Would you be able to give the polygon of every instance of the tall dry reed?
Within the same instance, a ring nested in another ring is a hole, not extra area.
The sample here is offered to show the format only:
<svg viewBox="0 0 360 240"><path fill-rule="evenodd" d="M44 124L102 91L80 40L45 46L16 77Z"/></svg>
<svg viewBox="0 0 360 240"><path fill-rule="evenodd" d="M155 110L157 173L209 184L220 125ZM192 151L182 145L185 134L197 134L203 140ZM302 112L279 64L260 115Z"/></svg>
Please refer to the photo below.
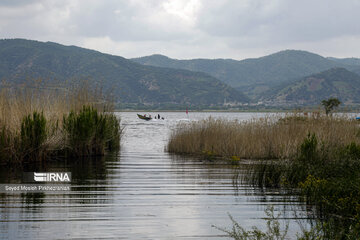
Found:
<svg viewBox="0 0 360 240"><path fill-rule="evenodd" d="M228 157L235 159L243 158L248 159L255 159L288 158L296 154L298 148L309 132L315 133L319 140L331 146L344 146L351 142L360 143L358 123L344 116L337 116L330 117L314 115L310 116L301 116L298 114L288 114L284 117L275 116L273 117L268 117L241 122L210 118L196 122L179 124L171 135L167 148L168 152L190 154L201 154Z"/></svg>
<svg viewBox="0 0 360 240"><path fill-rule="evenodd" d="M22 161L33 152L40 152L51 154L55 151L60 151L67 147L68 143L65 142L66 137L66 133L63 128L63 118L71 112L78 113L82 110L84 106L90 106L101 114L113 111L113 102L102 95L102 88L91 87L87 80L77 82L79 84L73 84L68 87L49 87L37 79L28 84L13 85L2 83L0 90L0 162L13 161ZM24 149L22 142L25 140L21 137L25 128L29 132L36 130L36 121L35 117L39 114L44 117L45 121L43 124L46 137L42 143L37 147L42 149ZM24 127L25 119L29 126ZM37 156L40 160L44 157Z"/></svg>
<svg viewBox="0 0 360 240"><path fill-rule="evenodd" d="M35 111L39 112L43 112L46 118L51 121L55 121L62 118L64 114L68 113L72 110L77 111L81 110L84 105L90 105L101 111L113 111L113 103L104 97L100 88L92 88L87 81L81 81L77 84L70 85L69 87L43 87L41 82L33 80L35 82L14 86L3 83L0 89L0 127L6 126L13 131L18 130L21 124L22 119L27 115L31 114Z"/></svg>
<svg viewBox="0 0 360 240"><path fill-rule="evenodd" d="M274 159L262 161L251 161L246 168L246 172L241 174L241 180L259 187L278 187L283 186L297 189L296 193L304 197L307 203L316 207L312 213L322 219L322 223L299 239L360 239L360 133L359 122L345 116L325 116L315 115L305 116L297 114L289 114L284 117L270 117L242 122L218 120L210 118L202 121L179 125L172 134L168 146L168 151L178 153L203 154L207 156L221 156L236 159L244 158L251 159ZM233 231L224 231L235 239L256 239L269 239L259 231L245 231L234 221Z"/></svg>

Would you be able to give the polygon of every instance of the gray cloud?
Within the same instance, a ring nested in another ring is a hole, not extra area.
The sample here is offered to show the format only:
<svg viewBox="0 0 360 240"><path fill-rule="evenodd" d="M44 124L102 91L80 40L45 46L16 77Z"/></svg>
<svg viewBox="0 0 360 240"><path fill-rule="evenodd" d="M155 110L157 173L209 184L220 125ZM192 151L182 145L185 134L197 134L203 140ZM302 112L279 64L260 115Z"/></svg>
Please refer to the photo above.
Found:
<svg viewBox="0 0 360 240"><path fill-rule="evenodd" d="M319 0L315 1L305 0L301 1L277 0L272 1L264 0L259 0L255 1L220 1L210 5L203 9L199 19L198 27L211 35L244 38L260 38L266 41L285 41L283 42L311 41L360 33L359 17L360 1L337 1Z"/></svg>
<svg viewBox="0 0 360 240"><path fill-rule="evenodd" d="M289 0L135 0L109 0L105 1L89 0L68 0L60 1L52 0L12 1L5 0L0 2L0 38L13 38L18 37L46 41L50 41L92 48L110 53L127 57L133 57L156 53L160 53L179 58L210 57L237 58L255 57L288 48L296 49L300 48L322 54L342 57L353 56L360 57L360 50L356 44L360 39L360 29L359 20L360 0L318 0L314 1L306 0L301 1Z"/></svg>
<svg viewBox="0 0 360 240"><path fill-rule="evenodd" d="M78 23L78 28L79 32L95 37L107 36L116 41L163 41L176 40L188 37L188 30L178 23L175 18L163 11L162 5L160 1L145 1L130 4L126 1L113 1L112 4L107 3L106 5L101 5L86 12L82 11L74 17L74 22Z"/></svg>
<svg viewBox="0 0 360 240"><path fill-rule="evenodd" d="M0 6L9 6L7 7L16 6L20 6L32 4L38 0L3 0L0 2Z"/></svg>

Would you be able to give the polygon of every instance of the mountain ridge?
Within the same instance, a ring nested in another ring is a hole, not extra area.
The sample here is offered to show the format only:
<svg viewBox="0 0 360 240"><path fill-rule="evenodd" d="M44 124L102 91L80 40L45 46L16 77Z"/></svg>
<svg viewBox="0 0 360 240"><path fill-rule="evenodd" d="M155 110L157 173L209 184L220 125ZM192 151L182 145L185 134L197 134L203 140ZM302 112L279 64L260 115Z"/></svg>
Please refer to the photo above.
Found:
<svg viewBox="0 0 360 240"><path fill-rule="evenodd" d="M319 104L322 100L330 98L338 98L343 103L350 105L360 103L360 77L359 75L344 68L336 67L322 72L310 75L288 84L281 88L269 92L264 96L262 100L266 101L271 105L314 105Z"/></svg>
<svg viewBox="0 0 360 240"><path fill-rule="evenodd" d="M180 60L172 59L166 56L156 54L154 55L130 59L143 65L162 66L204 72L221 80L233 87L246 93L254 100L259 99L263 93L274 87L294 80L302 77L320 72L336 67L345 67L349 69L357 67L347 65L339 61L335 61L321 56L317 54L301 50L285 50L258 58L253 58L241 60L225 59L198 59Z"/></svg>
<svg viewBox="0 0 360 240"><path fill-rule="evenodd" d="M91 77L90 81L101 85L106 90L113 90L118 101L125 103L155 104L160 103L199 105L222 105L224 101L237 103L249 101L246 96L217 79L202 72L193 72L186 70L145 66L131 61L122 57L103 53L74 46L66 46L51 42L44 42L22 39L0 40L0 79L6 79L15 84L26 82L28 78L46 78L52 84L66 84L66 80L76 81L76 79Z"/></svg>
<svg viewBox="0 0 360 240"><path fill-rule="evenodd" d="M38 78L47 79L52 86L64 86L70 81L76 82L81 78L91 77L90 82L101 85L106 89L115 91L116 100L123 103L140 104L148 106L159 104L218 106L238 106L249 102L249 100L242 92L247 92L252 98L252 104L263 101L275 103L291 102L296 105L296 96L300 97L298 102L310 103L305 101L309 94L309 89L304 88L305 84L300 84L304 90L304 95L292 90L291 86L308 77L318 79L321 75L330 81L320 81L335 92L343 94L336 96L348 103L358 103L358 98L352 89L357 89L360 84L354 74L360 74L360 61L356 58L339 59L323 57L309 52L297 50L285 50L259 58L254 58L241 60L225 59L207 59L179 60L158 54L130 60L123 57L104 53L75 46L65 46L58 43L37 41L21 39L0 40L0 79L10 80L11 84L20 84L25 82L30 78ZM215 73L223 78L240 76L237 90L211 75ZM322 91L327 94L318 91L317 95L327 97L332 94L323 87ZM286 86L290 91L288 95L283 92ZM182 69L176 68L179 64L189 69ZM155 64L161 65L161 67L151 66ZM338 89L341 84L344 91ZM349 87L352 80L353 88ZM341 76L341 79L332 79ZM310 102L315 105L315 100Z"/></svg>

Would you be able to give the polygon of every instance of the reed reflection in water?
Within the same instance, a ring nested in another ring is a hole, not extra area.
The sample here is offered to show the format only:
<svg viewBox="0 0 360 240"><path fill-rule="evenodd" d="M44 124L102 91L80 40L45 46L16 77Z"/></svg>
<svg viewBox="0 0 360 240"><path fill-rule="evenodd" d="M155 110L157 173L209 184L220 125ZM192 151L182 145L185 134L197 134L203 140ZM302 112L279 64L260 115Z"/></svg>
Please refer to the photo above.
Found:
<svg viewBox="0 0 360 240"><path fill-rule="evenodd" d="M290 232L293 236L299 229L297 222L293 218L293 210L303 214L302 204L296 197L290 196L284 191L255 189L249 185L239 183L237 179L243 168L223 162L210 162L195 158L190 158L167 154L164 149L170 132L179 121L191 121L211 116L242 120L265 115L260 113L190 113L188 118L185 113L175 112L160 113L166 120L152 120L148 122L138 119L135 112L119 113L125 126L125 133L119 155L111 155L98 159L70 160L65 163L51 163L46 166L31 166L20 170L0 169L0 182L20 182L22 171L72 171L72 190L63 194L53 193L0 195L0 239L135 239L226 239L220 231L212 227L212 225L223 227L231 225L228 212L243 226L249 228L254 225L265 229L264 210L268 204L274 205L277 211L284 211L284 217L290 221ZM158 113L149 113L153 116Z"/></svg>

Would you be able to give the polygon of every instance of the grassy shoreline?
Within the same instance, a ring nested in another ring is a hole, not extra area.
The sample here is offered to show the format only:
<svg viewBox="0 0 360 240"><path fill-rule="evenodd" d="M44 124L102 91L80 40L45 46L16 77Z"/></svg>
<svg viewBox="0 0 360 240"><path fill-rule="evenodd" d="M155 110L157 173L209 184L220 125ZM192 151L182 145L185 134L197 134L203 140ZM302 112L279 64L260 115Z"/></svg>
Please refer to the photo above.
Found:
<svg viewBox="0 0 360 240"><path fill-rule="evenodd" d="M167 148L169 152L180 154L193 154L203 156L209 159L220 156L237 162L243 159L253 159L243 180L256 186L264 188L269 187L280 187L295 188L300 190L300 195L308 204L316 206L316 214L322 221L317 239L360 239L360 131L359 122L345 117L329 117L318 115L305 116L298 114L294 114L283 117L255 119L245 122L218 120L210 118L202 121L178 125L171 136Z"/></svg>
<svg viewBox="0 0 360 240"><path fill-rule="evenodd" d="M56 158L65 159L71 157L80 157L100 155L104 155L106 152L119 150L122 130L120 126L120 120L114 115L112 103L104 99L99 91L90 88L84 85L80 85L73 88L62 90L57 89L51 90L38 87L32 87L2 88L0 92L0 164L20 164L28 162L41 162Z"/></svg>
<svg viewBox="0 0 360 240"><path fill-rule="evenodd" d="M296 153L298 148L309 132L314 133L319 137L319 141L323 141L332 146L345 145L354 142L360 145L360 140L357 136L358 122L341 116L331 118L315 114L316 115L305 116L301 114L288 114L284 116L279 116L267 117L240 122L209 118L201 121L180 124L171 134L167 147L167 151L174 153L187 154L193 154L207 156L217 156L229 158L234 160L238 159L287 159L293 157Z"/></svg>

